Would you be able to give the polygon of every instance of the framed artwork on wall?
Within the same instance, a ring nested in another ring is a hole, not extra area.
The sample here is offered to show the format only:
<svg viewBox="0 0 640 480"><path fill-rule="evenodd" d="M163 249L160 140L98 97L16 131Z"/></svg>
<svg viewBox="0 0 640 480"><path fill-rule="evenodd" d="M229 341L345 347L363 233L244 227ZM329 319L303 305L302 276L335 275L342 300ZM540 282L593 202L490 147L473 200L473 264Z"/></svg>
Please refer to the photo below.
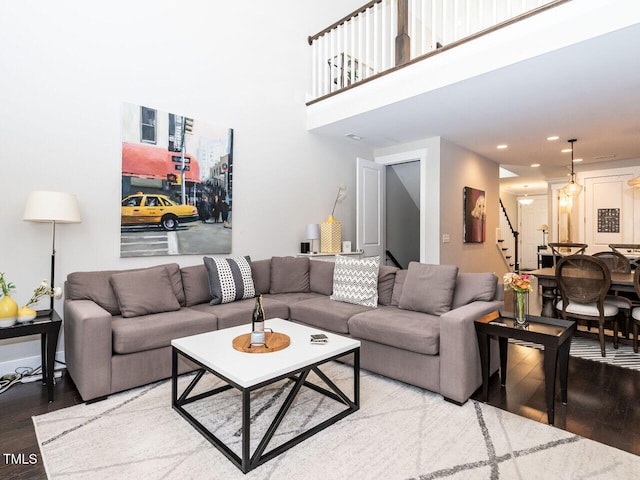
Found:
<svg viewBox="0 0 640 480"><path fill-rule="evenodd" d="M485 242L486 234L486 210L485 191L469 187L464 187L463 192L463 201L464 209L463 213L464 229L464 243L481 243Z"/></svg>
<svg viewBox="0 0 640 480"><path fill-rule="evenodd" d="M139 105L126 103L122 107L122 133L121 220L120 257L197 254L230 254L232 249L233 177L233 132L231 128L210 125L204 121Z"/></svg>

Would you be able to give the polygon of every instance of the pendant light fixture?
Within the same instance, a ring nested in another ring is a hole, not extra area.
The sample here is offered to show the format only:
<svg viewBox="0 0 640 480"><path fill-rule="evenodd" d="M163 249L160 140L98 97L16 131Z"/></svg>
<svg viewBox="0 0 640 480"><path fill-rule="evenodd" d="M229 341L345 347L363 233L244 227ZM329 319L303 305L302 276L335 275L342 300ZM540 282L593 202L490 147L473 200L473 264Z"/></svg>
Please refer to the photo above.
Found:
<svg viewBox="0 0 640 480"><path fill-rule="evenodd" d="M567 141L571 144L571 179L569 183L563 187L561 191L562 195L574 197L579 195L583 189L583 186L582 186L576 182L574 170L573 166L574 162L574 144L578 139L571 139Z"/></svg>

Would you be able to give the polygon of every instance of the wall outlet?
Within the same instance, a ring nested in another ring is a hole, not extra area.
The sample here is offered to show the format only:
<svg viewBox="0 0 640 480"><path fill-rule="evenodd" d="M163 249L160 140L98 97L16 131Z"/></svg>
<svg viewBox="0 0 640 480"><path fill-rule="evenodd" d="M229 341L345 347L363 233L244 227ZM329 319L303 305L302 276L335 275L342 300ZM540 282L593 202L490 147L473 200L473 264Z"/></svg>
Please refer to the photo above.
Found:
<svg viewBox="0 0 640 480"><path fill-rule="evenodd" d="M448 234L443 234L442 237L442 243L449 243L450 241L450 235Z"/></svg>

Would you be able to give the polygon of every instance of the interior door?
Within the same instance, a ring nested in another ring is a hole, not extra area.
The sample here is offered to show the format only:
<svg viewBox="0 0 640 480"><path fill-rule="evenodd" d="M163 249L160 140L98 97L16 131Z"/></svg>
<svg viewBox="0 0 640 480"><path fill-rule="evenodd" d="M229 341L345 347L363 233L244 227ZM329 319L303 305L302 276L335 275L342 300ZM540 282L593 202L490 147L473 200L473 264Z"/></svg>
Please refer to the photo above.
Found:
<svg viewBox="0 0 640 480"><path fill-rule="evenodd" d="M380 256L381 260L384 259L384 173L384 165L365 159L357 158L356 187L356 247L364 252L364 256Z"/></svg>

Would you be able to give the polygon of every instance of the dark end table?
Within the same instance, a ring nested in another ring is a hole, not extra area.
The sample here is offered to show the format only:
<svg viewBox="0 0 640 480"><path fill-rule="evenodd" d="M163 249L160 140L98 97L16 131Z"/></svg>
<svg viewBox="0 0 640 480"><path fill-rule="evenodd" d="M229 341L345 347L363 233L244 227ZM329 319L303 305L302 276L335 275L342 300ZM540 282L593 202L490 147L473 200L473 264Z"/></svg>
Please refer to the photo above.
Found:
<svg viewBox="0 0 640 480"><path fill-rule="evenodd" d="M562 404L567 404L567 387L569 354L571 338L576 329L576 323L572 321L534 316L529 315L529 324L524 327L516 326L514 318L502 315L499 311L495 311L475 320L475 326L478 339L481 361L482 375L483 401L488 402L488 392L490 361L490 337L498 337L500 356L500 377L502 386L506 386L508 338L512 338L518 340L542 344L544 348L545 393L546 399L548 420L549 424L554 424L554 409L556 368L559 363Z"/></svg>
<svg viewBox="0 0 640 480"><path fill-rule="evenodd" d="M55 311L48 310L46 311L38 312L38 316L33 320L22 323L17 323L11 326L0 328L0 339L6 339L27 336L37 334L41 334L41 356L43 385L47 386L48 401L53 403L54 369L55 353L62 321L60 317Z"/></svg>

